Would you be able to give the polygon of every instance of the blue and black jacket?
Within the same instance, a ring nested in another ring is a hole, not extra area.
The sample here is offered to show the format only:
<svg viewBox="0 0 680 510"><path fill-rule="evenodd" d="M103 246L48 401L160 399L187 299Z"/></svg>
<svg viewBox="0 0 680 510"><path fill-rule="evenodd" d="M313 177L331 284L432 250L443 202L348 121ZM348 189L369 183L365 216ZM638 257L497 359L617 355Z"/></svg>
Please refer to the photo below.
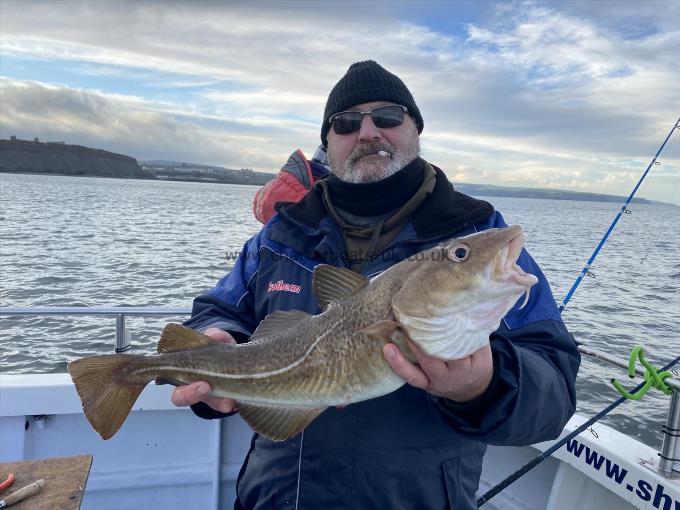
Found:
<svg viewBox="0 0 680 510"><path fill-rule="evenodd" d="M494 364L494 377L487 391L472 402L456 403L407 385L386 396L351 405L341 410L329 407L303 433L279 444L255 434L237 482L237 507L250 509L421 508L473 509L486 445L525 445L557 437L575 409L575 380L580 360L574 340L562 322L548 283L535 261L524 249L517 263L527 272L539 277L525 308L513 307L490 338ZM247 340L262 319L273 311L295 309L314 314L321 312L312 291L312 271L320 263L348 267L342 233L327 214L320 193L313 189L298 203L279 206L278 213L244 247L232 270L211 290L196 299L188 326L201 330L214 326L231 332L240 343ZM369 277L414 254L450 238L505 225L502 216L488 203L456 192L441 170L436 169L436 186L391 244L363 267L362 273ZM200 403L192 408L202 418L217 418L225 416Z"/></svg>

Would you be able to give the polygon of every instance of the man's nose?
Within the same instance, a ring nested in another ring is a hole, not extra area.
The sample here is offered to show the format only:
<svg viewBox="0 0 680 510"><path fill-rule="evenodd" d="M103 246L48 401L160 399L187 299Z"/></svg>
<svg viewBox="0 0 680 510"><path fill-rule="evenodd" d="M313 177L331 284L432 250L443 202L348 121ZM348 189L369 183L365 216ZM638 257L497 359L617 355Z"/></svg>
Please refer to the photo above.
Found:
<svg viewBox="0 0 680 510"><path fill-rule="evenodd" d="M379 128L376 127L370 115L368 114L364 114L362 119L362 123L359 131L358 138L359 141L365 142L378 140L382 137L382 133Z"/></svg>

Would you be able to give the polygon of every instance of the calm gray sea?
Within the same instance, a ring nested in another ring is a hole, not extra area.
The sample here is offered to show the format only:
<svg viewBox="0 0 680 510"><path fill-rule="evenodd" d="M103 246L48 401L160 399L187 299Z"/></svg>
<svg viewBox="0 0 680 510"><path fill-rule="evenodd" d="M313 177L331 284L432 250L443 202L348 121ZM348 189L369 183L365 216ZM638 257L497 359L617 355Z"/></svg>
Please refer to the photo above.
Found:
<svg viewBox="0 0 680 510"><path fill-rule="evenodd" d="M237 250L260 227L251 214L251 200L257 188L247 186L0 174L0 306L160 306L189 307L193 298L216 282L231 266L225 254ZM678 226L679 207L659 205L633 205L631 215L625 215L593 266L594 278L586 278L565 311L564 320L578 340L625 358L636 343L646 346L649 358L660 365L680 353L680 236ZM507 222L521 224L528 233L527 247L545 271L559 303L618 210L620 204L507 198L486 198L505 214ZM0 317L0 373L64 372L68 361L88 355L113 351L115 320L107 318L41 317ZM666 416L668 397L651 394L642 401L623 404L605 422L657 448L660 444L659 430ZM615 376L628 383L625 373L585 358L578 382L579 412L590 417L617 397L608 381ZM164 323L178 319L129 319L134 352L152 352Z"/></svg>

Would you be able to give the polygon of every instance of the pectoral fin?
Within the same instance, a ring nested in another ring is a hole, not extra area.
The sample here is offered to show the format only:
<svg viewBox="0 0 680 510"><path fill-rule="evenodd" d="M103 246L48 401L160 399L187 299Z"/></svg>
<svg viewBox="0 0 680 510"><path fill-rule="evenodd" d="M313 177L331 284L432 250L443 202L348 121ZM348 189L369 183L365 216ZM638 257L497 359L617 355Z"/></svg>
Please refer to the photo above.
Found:
<svg viewBox="0 0 680 510"><path fill-rule="evenodd" d="M405 358L416 364L416 360L409 346L409 336L401 324L395 321L385 320L374 324L358 332L367 335L367 336L386 343L391 342L397 345Z"/></svg>
<svg viewBox="0 0 680 510"><path fill-rule="evenodd" d="M263 405L249 404L241 402L237 402L239 413L254 431L274 441L282 441L294 436L304 430L324 409L310 409L300 408L278 407Z"/></svg>

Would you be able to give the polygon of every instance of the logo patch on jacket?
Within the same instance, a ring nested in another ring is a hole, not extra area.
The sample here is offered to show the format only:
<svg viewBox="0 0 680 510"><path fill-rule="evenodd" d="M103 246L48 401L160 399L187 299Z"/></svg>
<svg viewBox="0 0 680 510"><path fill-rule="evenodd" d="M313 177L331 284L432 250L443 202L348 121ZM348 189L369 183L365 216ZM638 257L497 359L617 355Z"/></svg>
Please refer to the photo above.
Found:
<svg viewBox="0 0 680 510"><path fill-rule="evenodd" d="M275 282L269 282L267 292L278 292L276 291L290 292L298 294L301 290L301 286L296 284L286 283L282 280Z"/></svg>

